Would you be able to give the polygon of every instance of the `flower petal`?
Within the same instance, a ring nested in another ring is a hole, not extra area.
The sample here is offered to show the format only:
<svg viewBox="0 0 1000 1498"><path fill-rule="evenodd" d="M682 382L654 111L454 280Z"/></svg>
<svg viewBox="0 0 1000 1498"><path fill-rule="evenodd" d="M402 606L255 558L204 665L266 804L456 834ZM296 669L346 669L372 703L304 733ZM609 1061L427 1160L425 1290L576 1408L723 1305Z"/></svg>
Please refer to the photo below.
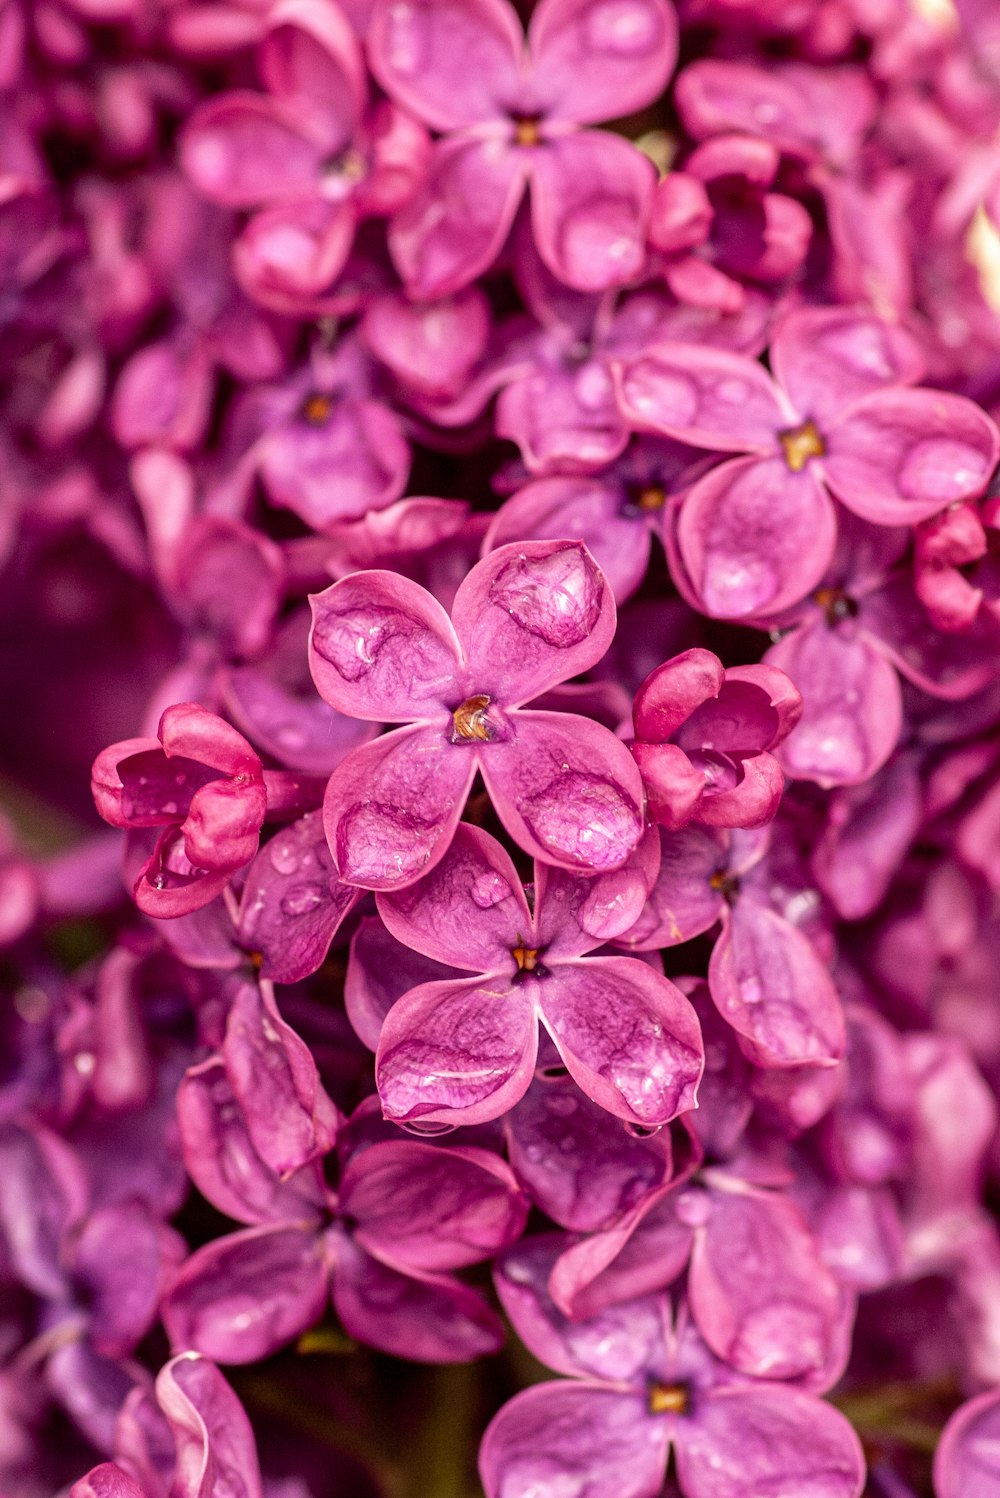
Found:
<svg viewBox="0 0 1000 1498"><path fill-rule="evenodd" d="M598 292L634 280L644 266L646 255L644 228L657 176L651 162L631 142L611 133L587 130L547 140L531 157L531 222L536 247L544 263L562 282L582 292Z"/></svg>
<svg viewBox="0 0 1000 1498"><path fill-rule="evenodd" d="M663 343L635 357L623 360L616 372L621 410L636 429L661 433L718 452L756 452L766 456L774 451L779 431L795 423L794 413L786 406L775 383L759 363L740 354L706 346Z"/></svg>
<svg viewBox="0 0 1000 1498"><path fill-rule="evenodd" d="M532 14L528 37L533 66L533 84L545 106L547 117L582 123L594 123L627 115L654 101L666 85L677 59L677 22L672 6L661 0L542 0Z"/></svg>
<svg viewBox="0 0 1000 1498"><path fill-rule="evenodd" d="M311 134L288 106L260 94L233 91L207 100L194 111L181 137L181 162L188 177L203 196L228 207L251 207L285 197L301 195L318 187L325 142Z"/></svg>
<svg viewBox="0 0 1000 1498"><path fill-rule="evenodd" d="M428 982L448 980L458 975L452 967L432 961L399 942L391 935L377 916L365 916L360 922L351 943L344 997L348 1017L355 1032L370 1050L376 1051L385 1016L394 1003L406 992Z"/></svg>
<svg viewBox="0 0 1000 1498"><path fill-rule="evenodd" d="M156 1378L156 1398L174 1436L175 1452L172 1498L206 1498L206 1484L235 1498L262 1498L262 1485L251 1423L235 1394L220 1372L205 1359L187 1351L167 1362Z"/></svg>
<svg viewBox="0 0 1000 1498"><path fill-rule="evenodd" d="M1000 1390L991 1390L967 1401L956 1410L944 1427L934 1461L934 1485L938 1498L1000 1498Z"/></svg>
<svg viewBox="0 0 1000 1498"><path fill-rule="evenodd" d="M661 860L659 872L650 894L646 909L629 931L617 939L619 944L635 951L650 951L684 942L709 929L719 918L724 908L724 897L712 884L713 877L726 866L726 843L720 833L696 826L678 831L660 830Z"/></svg>
<svg viewBox="0 0 1000 1498"><path fill-rule="evenodd" d="M518 97L525 40L514 10L502 0L381 0L374 7L367 40L371 69L387 93L437 130L448 131L505 115L507 106Z"/></svg>
<svg viewBox="0 0 1000 1498"><path fill-rule="evenodd" d="M769 357L776 381L786 389L797 410L823 428L851 402L886 385L915 383L923 374L924 360L916 340L903 328L855 307L805 307L796 309L784 318L772 339Z"/></svg>

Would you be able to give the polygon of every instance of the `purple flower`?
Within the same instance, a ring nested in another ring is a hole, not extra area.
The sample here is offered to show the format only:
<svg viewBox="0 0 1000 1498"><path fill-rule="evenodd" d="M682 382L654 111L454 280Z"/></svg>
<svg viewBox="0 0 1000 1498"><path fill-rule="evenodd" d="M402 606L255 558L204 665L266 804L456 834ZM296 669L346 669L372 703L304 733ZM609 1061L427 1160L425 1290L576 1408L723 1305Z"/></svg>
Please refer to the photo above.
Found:
<svg viewBox="0 0 1000 1498"><path fill-rule="evenodd" d="M382 919L399 941L433 959L482 976L424 983L401 997L387 1014L379 1040L375 1073L385 1116L399 1122L458 1124L497 1118L525 1094L536 1064L539 1020L544 1024L572 1077L589 1097L617 1116L644 1127L656 1127L693 1105L704 1060L699 1027L687 1000L675 986L644 963L616 956L583 956L631 927L655 875L656 836L649 834L634 861L615 872L587 879L535 864L534 908L530 911L511 859L489 835L460 823L447 853L431 873L409 888L377 898Z"/></svg>
<svg viewBox="0 0 1000 1498"><path fill-rule="evenodd" d="M656 99L672 71L677 51L676 19L664 0L546 0L533 11L526 44L516 12L506 0L378 0L368 38L372 70L388 93L445 136L432 150L428 183L391 224L389 246L410 293L419 298L443 296L471 282L496 260L530 181L532 230L538 251L553 273L568 284L590 292L629 281L643 268L644 223L655 179L651 163L621 136L577 128L636 110Z"/></svg>
<svg viewBox="0 0 1000 1498"><path fill-rule="evenodd" d="M543 1288L548 1248L545 1238L531 1240L504 1260L495 1277L502 1302L523 1340L536 1357L577 1381L544 1383L525 1390L504 1406L488 1427L480 1451L480 1472L488 1498L522 1498L546 1488L585 1483L593 1498L652 1498L663 1489L671 1447L683 1498L743 1498L747 1493L786 1492L825 1498L859 1498L864 1482L864 1461L859 1441L845 1418L808 1391L761 1379L749 1379L720 1364L701 1341L682 1308L674 1326L666 1297L635 1300L585 1321L568 1321L557 1311Z"/></svg>
<svg viewBox="0 0 1000 1498"><path fill-rule="evenodd" d="M404 577L381 571L353 574L312 599L311 670L321 695L339 711L368 720L410 723L348 754L330 777L324 812L327 835L341 882L388 890L412 883L444 856L478 768L502 821L521 847L546 862L585 872L607 871L623 864L642 836L642 784L629 752L606 728L576 715L521 709L520 705L596 663L614 635L615 603L602 575L582 543L527 542L500 548L473 567L456 593L451 620L434 597Z"/></svg>
<svg viewBox="0 0 1000 1498"><path fill-rule="evenodd" d="M991 1390L967 1401L954 1412L943 1430L934 1460L934 1481L937 1498L995 1498L1000 1492L1000 1415L998 1411L1000 1391Z"/></svg>
<svg viewBox="0 0 1000 1498"><path fill-rule="evenodd" d="M785 782L778 764L770 752L791 733L802 712L802 697L785 674L765 665L725 668L713 653L695 647L658 667L641 685L632 710L636 737L631 746L646 786L650 818L673 831L693 820L715 826L754 828L774 818Z"/></svg>
<svg viewBox="0 0 1000 1498"><path fill-rule="evenodd" d="M688 584L702 611L723 618L776 612L795 604L816 586L833 558L837 518L830 492L857 516L883 526L915 523L983 491L1000 453L1000 435L986 414L965 398L937 391L904 388L917 372L912 345L899 331L868 316L841 310L808 309L789 314L771 342L772 379L756 362L721 350L663 346L622 362L619 372L621 409L637 427L716 450L749 454L723 463L698 482L683 501L677 521L676 543Z"/></svg>

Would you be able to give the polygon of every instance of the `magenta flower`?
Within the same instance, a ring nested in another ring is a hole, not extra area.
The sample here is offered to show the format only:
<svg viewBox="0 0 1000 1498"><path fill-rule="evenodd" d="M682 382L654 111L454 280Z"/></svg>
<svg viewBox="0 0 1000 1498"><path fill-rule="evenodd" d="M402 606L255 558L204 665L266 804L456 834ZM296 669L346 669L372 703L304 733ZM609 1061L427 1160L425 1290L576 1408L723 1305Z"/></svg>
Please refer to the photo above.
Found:
<svg viewBox="0 0 1000 1498"><path fill-rule="evenodd" d="M424 129L387 101L368 109L366 76L359 43L340 8L329 0L285 0L272 11L257 54L267 94L235 90L204 101L189 119L181 143L182 165L197 188L214 201L230 207L260 208L232 247L238 276L250 296L285 313L318 310L317 302L344 269L360 218L393 212L418 188L429 144Z"/></svg>
<svg viewBox="0 0 1000 1498"><path fill-rule="evenodd" d="M636 737L631 746L646 787L650 818L672 831L693 820L717 827L757 827L774 818L785 780L771 752L792 731L802 712L802 697L786 675L767 665L726 668L710 651L694 648L657 667L639 688L632 711Z"/></svg>
<svg viewBox="0 0 1000 1498"><path fill-rule="evenodd" d="M312 599L311 669L321 696L350 716L409 724L351 752L331 775L324 810L327 835L341 882L385 891L412 883L443 857L461 813L478 768L502 822L521 847L541 860L578 871L600 872L620 867L642 835L641 778L625 746L603 727L578 715L521 709L521 704L597 663L615 632L615 607L609 588L583 544L572 542L530 542L499 548L473 567L456 592L451 618L426 590L396 574L378 571L353 574Z"/></svg>
<svg viewBox="0 0 1000 1498"><path fill-rule="evenodd" d="M651 834L625 869L585 879L535 864L534 909L530 910L510 857L489 835L460 823L447 853L431 873L405 890L378 896L379 910L389 930L406 945L432 959L481 976L423 983L393 1004L382 1027L376 1059L376 1078L385 1116L399 1122L462 1124L499 1117L525 1093L535 1068L540 1020L577 1085L603 1108L632 1123L653 1128L693 1105L704 1060L699 1027L688 1001L675 986L643 962L617 956L583 956L631 927L656 874L656 838Z"/></svg>
<svg viewBox="0 0 1000 1498"><path fill-rule="evenodd" d="M496 1274L498 1293L518 1333L536 1357L576 1381L543 1383L522 1391L504 1406L488 1427L480 1451L480 1473L488 1498L525 1498L544 1489L585 1482L591 1498L652 1498L663 1490L671 1447L683 1498L742 1498L749 1493L808 1493L816 1498L859 1498L865 1480L861 1444L845 1417L808 1391L767 1380L746 1378L716 1361L689 1322L683 1305L675 1323L666 1297L638 1299L583 1321L569 1321L556 1310L543 1286L549 1243L543 1238L529 1241L506 1258Z"/></svg>
<svg viewBox="0 0 1000 1498"><path fill-rule="evenodd" d="M111 746L99 755L93 766L92 790L99 813L114 827L160 829L153 852L144 862L132 888L135 901L148 914L160 917L181 915L206 905L225 888L234 872L248 863L256 851L268 801L261 762L245 739L233 727L195 703L179 703L165 710L156 739L136 738Z"/></svg>
<svg viewBox="0 0 1000 1498"><path fill-rule="evenodd" d="M446 137L433 148L427 185L390 225L390 248L410 293L421 299L445 295L472 281L494 262L511 227L526 186L530 183L532 228L538 251L553 273L568 284L590 292L629 281L643 268L645 219L656 176L650 162L628 142L613 134L578 127L630 113L653 101L667 83L677 55L676 19L666 0L544 0L533 12L526 42L516 12L505 0L379 0L374 9L368 43L372 71L389 94Z"/></svg>
<svg viewBox="0 0 1000 1498"><path fill-rule="evenodd" d="M695 485L680 508L675 539L687 580L700 609L719 618L775 613L798 602L818 584L832 558L836 537L834 496L859 517L884 526L912 524L983 491L1000 454L1000 434L985 413L965 398L938 391L904 388L917 372L912 345L897 329L851 311L808 309L789 314L773 339L770 354L773 378L754 362L735 354L690 346L660 347L622 363L619 371L621 408L636 426L714 450L748 454L721 464Z"/></svg>
<svg viewBox="0 0 1000 1498"><path fill-rule="evenodd" d="M1000 1491L1000 1435L999 1392L994 1389L970 1399L955 1411L943 1430L934 1460L934 1481L937 1498L996 1498Z"/></svg>

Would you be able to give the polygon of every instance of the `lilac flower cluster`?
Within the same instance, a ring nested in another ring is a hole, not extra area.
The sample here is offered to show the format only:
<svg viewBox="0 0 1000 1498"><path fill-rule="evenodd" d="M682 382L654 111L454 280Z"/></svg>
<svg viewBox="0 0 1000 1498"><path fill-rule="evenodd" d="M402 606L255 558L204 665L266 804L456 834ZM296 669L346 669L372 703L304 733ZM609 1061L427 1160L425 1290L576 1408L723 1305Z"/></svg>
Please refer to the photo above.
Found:
<svg viewBox="0 0 1000 1498"><path fill-rule="evenodd" d="M981 0L0 0L0 641L5 703L0 744L0 1494L28 1498L473 1498L527 1498L1000 1498L1000 11Z"/></svg>

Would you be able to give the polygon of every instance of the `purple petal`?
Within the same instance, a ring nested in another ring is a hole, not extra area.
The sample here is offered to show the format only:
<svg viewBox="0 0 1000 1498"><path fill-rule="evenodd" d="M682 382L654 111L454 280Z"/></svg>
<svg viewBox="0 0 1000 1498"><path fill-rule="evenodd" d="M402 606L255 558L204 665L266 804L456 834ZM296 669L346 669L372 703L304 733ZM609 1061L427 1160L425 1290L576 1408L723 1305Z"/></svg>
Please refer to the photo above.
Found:
<svg viewBox="0 0 1000 1498"><path fill-rule="evenodd" d="M374 400L342 399L330 401L326 414L320 418L286 419L263 437L257 450L259 473L271 502L294 512L318 533L333 532L344 522L359 519L372 508L385 508L402 494L410 465L410 452L397 417L385 406Z"/></svg>
<svg viewBox="0 0 1000 1498"><path fill-rule="evenodd" d="M339 1114L323 1088L309 1045L280 1016L269 985L241 984L230 1010L223 1050L227 1076L243 1111L248 1133L260 1157L280 1176L285 1176L326 1153L334 1142Z"/></svg>
<svg viewBox="0 0 1000 1498"><path fill-rule="evenodd" d="M617 406L611 374L606 359L591 357L580 363L540 362L508 382L497 400L495 432L518 445L525 465L533 475L564 474L589 474L608 465L627 448L629 429Z"/></svg>
<svg viewBox="0 0 1000 1498"><path fill-rule="evenodd" d="M678 832L660 831L661 855L660 869L645 910L633 927L617 940L620 944L636 951L649 951L681 943L709 929L719 918L724 908L724 897L711 881L726 866L726 841L720 833L693 825Z"/></svg>
<svg viewBox="0 0 1000 1498"><path fill-rule="evenodd" d="M542 1493L585 1493L587 1498L654 1498L664 1485L671 1426L648 1416L644 1393L619 1392L603 1383L548 1383L526 1389L509 1401L489 1424L480 1449L479 1468L487 1498L529 1498Z"/></svg>
<svg viewBox="0 0 1000 1498"><path fill-rule="evenodd" d="M338 145L348 142L365 103L365 68L359 45L346 16L335 5L305 6L293 4L283 8L264 34L258 53L261 76L268 91L292 105L297 117L307 120L311 129L331 143L327 155L335 155Z"/></svg>
<svg viewBox="0 0 1000 1498"><path fill-rule="evenodd" d="M27 1128L8 1121L0 1133L0 1229L5 1257L16 1279L40 1296L57 1303L65 1299L66 1283L61 1247L66 1234L83 1217L88 1199L88 1184L79 1158L59 1136L38 1126Z"/></svg>
<svg viewBox="0 0 1000 1498"><path fill-rule="evenodd" d="M610 1308L669 1287L687 1267L692 1245L692 1231L676 1209L677 1192L660 1188L625 1216L594 1235L568 1247L553 1267L549 1282L550 1293L558 1306L573 1318L603 1316Z"/></svg>
<svg viewBox="0 0 1000 1498"><path fill-rule="evenodd" d="M856 402L826 434L827 448L822 467L832 489L850 511L878 525L914 524L932 516L952 503L981 495L1000 455L1000 435L991 419L967 398L940 391L899 388L872 393Z"/></svg>
<svg viewBox="0 0 1000 1498"><path fill-rule="evenodd" d="M74 1279L89 1308L91 1340L99 1355L110 1358L123 1358L133 1351L155 1322L163 1279L185 1257L185 1246L176 1234L162 1224L146 1204L132 1201L96 1209L86 1220L74 1246L73 1263Z"/></svg>
<svg viewBox="0 0 1000 1498"><path fill-rule="evenodd" d="M495 839L481 830L460 822L446 854L430 873L406 889L378 896L378 910L388 929L401 943L439 962L467 971L494 973L514 970L513 949L520 939L531 937L533 924L520 881L510 857Z"/></svg>
<svg viewBox="0 0 1000 1498"><path fill-rule="evenodd" d="M998 1498L1000 1489L1000 1391L991 1390L963 1403L949 1419L942 1433L934 1461L934 1482L937 1498Z"/></svg>
<svg viewBox="0 0 1000 1498"><path fill-rule="evenodd" d="M448 131L506 115L508 105L518 98L524 40L515 12L502 0L408 0L402 5L380 0L373 12L368 38L369 57L374 75L389 94L436 129Z"/></svg>
<svg viewBox="0 0 1000 1498"><path fill-rule="evenodd" d="M499 817L518 845L541 861L572 870L601 872L620 867L637 847L643 832L641 810L643 798L641 776L627 748L605 727L574 714L526 711L516 714L516 733L511 742L486 745L480 753L480 769Z"/></svg>
<svg viewBox="0 0 1000 1498"><path fill-rule="evenodd" d="M898 574L859 600L858 623L878 643L899 672L924 692L948 701L973 695L995 678L997 643L992 623L981 618L961 633L945 632L935 627L915 593L909 577Z"/></svg>
<svg viewBox="0 0 1000 1498"><path fill-rule="evenodd" d="M675 1435L678 1476L687 1498L746 1498L747 1493L792 1493L811 1498L859 1498L865 1481L865 1464L860 1442L846 1419L836 1410L810 1394L787 1386L766 1384L756 1388L746 1385L713 1391L690 1420L678 1421Z"/></svg>
<svg viewBox="0 0 1000 1498"><path fill-rule="evenodd" d="M445 1275L402 1274L376 1260L342 1236L337 1245L333 1284L333 1303L347 1333L355 1339L406 1360L440 1363L466 1362L498 1351L503 1342L503 1324L476 1291Z"/></svg>
<svg viewBox="0 0 1000 1498"><path fill-rule="evenodd" d="M902 754L894 757L875 777L859 786L842 788L830 795L827 826L813 849L811 863L817 882L842 919L861 920L874 912L882 900L923 820L924 806L918 767L913 757Z"/></svg>
<svg viewBox="0 0 1000 1498"><path fill-rule="evenodd" d="M448 743L443 726L417 725L394 731L351 752L334 771L327 788L323 812L326 834L342 882L368 889L389 890L405 887L429 871L447 850L462 812L477 766L469 745Z"/></svg>
<svg viewBox="0 0 1000 1498"><path fill-rule="evenodd" d="M902 726L902 702L897 674L865 633L844 628L828 628L820 621L789 632L768 650L764 661L785 671L802 693L804 715L788 739L775 750L775 756L788 777L816 781L820 786L856 785L870 778L888 759L897 744Z"/></svg>
<svg viewBox="0 0 1000 1498"><path fill-rule="evenodd" d="M677 538L683 563L705 611L715 618L741 618L755 614L775 614L801 601L820 581L830 564L836 539L835 510L810 468L795 474L782 459L745 458L724 463L693 485L679 509Z"/></svg>
<svg viewBox="0 0 1000 1498"><path fill-rule="evenodd" d="M783 1067L807 1064L831 1065L843 1055L845 1042L843 1013L837 991L824 964L806 936L773 911L747 900L738 900L714 948L709 965L709 982L713 999L723 1017L739 1033L743 1053L759 1067Z"/></svg>
<svg viewBox="0 0 1000 1498"><path fill-rule="evenodd" d="M262 954L261 976L282 983L293 983L317 971L325 958L335 932L360 897L359 891L337 881L323 826L323 813L317 810L279 830L250 864L240 905L239 938L248 950Z"/></svg>
<svg viewBox="0 0 1000 1498"><path fill-rule="evenodd" d="M636 850L622 867L609 873L592 876L575 875L548 865L541 865L536 869L535 886L536 925L539 943L544 947L548 964L587 953L602 943L613 941L632 929L642 913L660 867L660 839L656 828L649 827L645 832Z"/></svg>
<svg viewBox="0 0 1000 1498"><path fill-rule="evenodd" d="M402 994L425 983L458 977L454 969L425 957L399 942L389 933L379 917L362 917L351 943L344 996L347 1015L357 1035L370 1050L376 1051L385 1016Z"/></svg>
<svg viewBox="0 0 1000 1498"><path fill-rule="evenodd" d="M70 1488L69 1498L147 1498L144 1489L119 1467L113 1463L107 1462L93 1468Z"/></svg>
<svg viewBox="0 0 1000 1498"><path fill-rule="evenodd" d="M337 279L347 262L354 240L358 217L355 201L331 202L311 196L275 204L256 213L233 244L233 262L240 285L251 299L278 312L293 312L310 299L318 297ZM282 486L278 459L274 456L267 467L276 486ZM313 503L311 513L321 518L324 512Z"/></svg>
<svg viewBox="0 0 1000 1498"><path fill-rule="evenodd" d="M328 1271L320 1241L313 1226L281 1223L256 1227L213 1241L192 1254L171 1285L161 1307L164 1325L174 1347L193 1348L218 1362L247 1363L266 1357L317 1322L322 1314L327 1295Z"/></svg>
<svg viewBox="0 0 1000 1498"><path fill-rule="evenodd" d="M672 8L663 0L630 0L624 5L608 0L543 0L533 11L529 31L529 46L534 67L534 84L546 105L547 117L582 123L594 123L628 114L654 101L667 83L677 58L677 22Z"/></svg>
<svg viewBox="0 0 1000 1498"><path fill-rule="evenodd" d="M385 1116L396 1121L444 1122L452 1125L476 1123L499 1117L523 1095L529 1083L537 1049L537 1024L532 996L527 986L512 987L505 981L487 979L425 984L407 994L394 1005L383 1024L376 1060L376 1078Z"/></svg>
<svg viewBox="0 0 1000 1498"><path fill-rule="evenodd" d="M181 159L185 172L201 193L213 201L232 207L250 207L313 189L318 185L327 142L312 135L285 104L251 92L230 92L206 101L194 112L182 136Z"/></svg>
<svg viewBox="0 0 1000 1498"><path fill-rule="evenodd" d="M558 965L538 984L538 999L544 1019L572 1076L588 1096L618 1117L645 1127L661 1125L693 1105L704 1061L700 1029L692 1007L679 989L641 962L629 957L599 957Z"/></svg>
<svg viewBox="0 0 1000 1498"><path fill-rule="evenodd" d="M376 1143L351 1159L343 1175L339 1195L341 1209L356 1222L355 1240L379 1260L401 1270L434 1272L459 1268L493 1256L520 1236L529 1207L509 1167L491 1152L472 1148L455 1149L405 1140Z"/></svg>
<svg viewBox="0 0 1000 1498"><path fill-rule="evenodd" d="M556 137L534 152L531 161L531 220L535 244L544 263L564 283L583 292L597 292L634 280L644 266L646 254L643 230L657 177L651 161L630 142L611 133L587 130ZM631 0L636 9L643 0Z"/></svg>
<svg viewBox="0 0 1000 1498"><path fill-rule="evenodd" d="M924 363L918 344L902 327L852 307L822 308L798 308L783 320L771 342L770 361L776 379L788 392L797 410L824 429L840 410L863 395L890 384L912 384L922 376Z"/></svg>
<svg viewBox="0 0 1000 1498"><path fill-rule="evenodd" d="M581 542L541 540L505 545L486 555L465 578L456 594L452 615L455 630L464 647L474 690L498 699L506 707L517 706L593 666L604 655L615 633L616 613L613 597L599 568Z"/></svg>
<svg viewBox="0 0 1000 1498"><path fill-rule="evenodd" d="M221 1492L232 1498L262 1498L262 1487L252 1427L237 1397L217 1369L203 1358L186 1351L166 1364L156 1379L156 1398L170 1426L177 1451L172 1498L213 1498Z"/></svg>
<svg viewBox="0 0 1000 1498"><path fill-rule="evenodd" d="M723 349L681 344L662 344L647 353L623 362L618 372L620 407L637 429L663 433L698 446L722 452L757 452L764 456L773 452L779 431L795 423L795 415L765 370L755 361Z"/></svg>

